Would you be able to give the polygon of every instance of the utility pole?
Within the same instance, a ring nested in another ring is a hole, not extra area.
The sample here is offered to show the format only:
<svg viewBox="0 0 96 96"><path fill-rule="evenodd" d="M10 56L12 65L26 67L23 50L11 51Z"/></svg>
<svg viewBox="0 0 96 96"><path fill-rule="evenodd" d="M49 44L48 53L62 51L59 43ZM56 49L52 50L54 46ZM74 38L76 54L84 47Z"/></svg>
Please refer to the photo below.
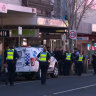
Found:
<svg viewBox="0 0 96 96"><path fill-rule="evenodd" d="M19 37L18 40L19 42L18 43L19 48L21 44L21 38L20 38L22 34L22 27L19 26L18 29L18 33Z"/></svg>

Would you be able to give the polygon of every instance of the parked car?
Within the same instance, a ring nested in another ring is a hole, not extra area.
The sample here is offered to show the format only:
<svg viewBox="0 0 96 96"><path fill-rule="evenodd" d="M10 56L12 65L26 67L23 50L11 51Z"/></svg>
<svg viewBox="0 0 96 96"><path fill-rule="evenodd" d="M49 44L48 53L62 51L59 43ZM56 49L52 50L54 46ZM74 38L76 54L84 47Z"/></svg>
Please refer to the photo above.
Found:
<svg viewBox="0 0 96 96"><path fill-rule="evenodd" d="M41 72L39 68L39 63L36 59L36 57L43 49L44 48L30 47L16 47L18 48L14 48L17 50L19 57L18 61L17 59L16 68L16 72L17 74L21 74L27 76L29 75L27 74L31 74L35 73L36 77L40 77ZM48 72L46 73L50 74L50 76L54 77L58 77L58 63L56 59L54 58L56 57L51 56L50 64L49 65ZM31 76L33 76L32 74Z"/></svg>

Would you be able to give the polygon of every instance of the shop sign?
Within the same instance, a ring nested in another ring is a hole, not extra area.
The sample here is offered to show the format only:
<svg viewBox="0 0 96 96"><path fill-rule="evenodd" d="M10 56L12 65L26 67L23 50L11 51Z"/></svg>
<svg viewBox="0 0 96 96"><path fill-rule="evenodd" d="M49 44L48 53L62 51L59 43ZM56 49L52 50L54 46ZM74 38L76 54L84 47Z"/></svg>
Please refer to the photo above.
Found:
<svg viewBox="0 0 96 96"><path fill-rule="evenodd" d="M18 35L22 35L22 27L19 26L18 29Z"/></svg>
<svg viewBox="0 0 96 96"><path fill-rule="evenodd" d="M39 35L39 29L22 29L22 36L29 37L38 37ZM18 34L18 30L12 30L12 36L15 37L16 36L17 38Z"/></svg>
<svg viewBox="0 0 96 96"><path fill-rule="evenodd" d="M0 37L9 37L9 30L0 30Z"/></svg>
<svg viewBox="0 0 96 96"><path fill-rule="evenodd" d="M37 19L37 23L38 25L51 26L55 26L62 27L66 27L67 24L68 27L68 21L66 20L64 21L60 19L52 19L39 17ZM65 22L65 23L64 24L64 22ZM66 25L65 24L66 22Z"/></svg>
<svg viewBox="0 0 96 96"><path fill-rule="evenodd" d="M89 37L77 37L77 40L89 40Z"/></svg>
<svg viewBox="0 0 96 96"><path fill-rule="evenodd" d="M66 31L64 30L56 30L56 32L60 32L64 33Z"/></svg>
<svg viewBox="0 0 96 96"><path fill-rule="evenodd" d="M0 12L3 13L7 13L7 5L3 3L0 3Z"/></svg>

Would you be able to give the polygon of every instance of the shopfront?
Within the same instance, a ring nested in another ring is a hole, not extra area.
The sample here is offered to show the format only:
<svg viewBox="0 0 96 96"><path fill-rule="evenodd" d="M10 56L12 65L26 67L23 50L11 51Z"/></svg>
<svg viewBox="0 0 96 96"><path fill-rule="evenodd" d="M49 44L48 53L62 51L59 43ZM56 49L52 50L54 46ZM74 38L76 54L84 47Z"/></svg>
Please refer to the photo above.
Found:
<svg viewBox="0 0 96 96"><path fill-rule="evenodd" d="M64 31L66 26L62 20L58 19L53 19L41 17L36 16L37 12L36 13L36 8L32 8L19 6L10 4L5 4L7 5L6 8L6 13L0 13L2 16L2 18L0 18L0 24L1 22L0 28L6 30L6 29L10 31L10 36L5 38L1 38L2 43L2 47L0 48L6 48L8 44L13 43L14 43L15 46L18 46L20 42L21 47L22 46L28 46L33 45L31 46L38 45L43 45L43 44L47 46L50 46L51 48L51 50L53 50L57 47L61 47L62 45L61 35L65 33L61 32L63 33L59 33L57 32L56 34L56 30L62 30ZM18 28L19 26L22 27L22 35L19 36L18 33ZM47 29L52 29L47 32L46 30L49 30ZM40 29L45 29L45 31L43 31Z"/></svg>

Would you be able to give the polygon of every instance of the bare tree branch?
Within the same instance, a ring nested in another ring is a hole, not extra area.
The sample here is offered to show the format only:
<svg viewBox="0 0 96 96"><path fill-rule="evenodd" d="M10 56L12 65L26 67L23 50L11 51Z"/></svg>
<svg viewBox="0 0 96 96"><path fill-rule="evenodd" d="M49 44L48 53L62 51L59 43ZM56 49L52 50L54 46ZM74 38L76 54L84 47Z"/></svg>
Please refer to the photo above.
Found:
<svg viewBox="0 0 96 96"><path fill-rule="evenodd" d="M77 30L82 19L87 11L88 10L93 6L95 5L94 1L96 0L89 0L91 1L87 0L65 0L65 12L64 12L67 16L69 27L69 29L76 29Z"/></svg>

